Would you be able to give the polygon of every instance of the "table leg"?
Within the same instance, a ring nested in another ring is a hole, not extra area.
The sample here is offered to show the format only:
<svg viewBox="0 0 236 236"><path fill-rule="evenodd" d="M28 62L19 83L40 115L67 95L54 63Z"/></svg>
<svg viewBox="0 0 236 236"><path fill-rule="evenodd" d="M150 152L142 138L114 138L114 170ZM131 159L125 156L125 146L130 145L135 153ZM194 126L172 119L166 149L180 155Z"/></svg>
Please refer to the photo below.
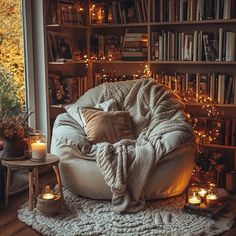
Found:
<svg viewBox="0 0 236 236"><path fill-rule="evenodd" d="M33 193L34 195L33 186L33 170L29 170L29 211L32 211L34 206L33 205Z"/></svg>
<svg viewBox="0 0 236 236"><path fill-rule="evenodd" d="M9 194L10 184L11 175L11 171L10 167L7 167L7 173L6 184L6 188L5 192L6 190L5 195L5 206L7 209L8 203Z"/></svg>
<svg viewBox="0 0 236 236"><path fill-rule="evenodd" d="M38 168L34 168L34 172L35 184L35 190L36 198L39 194L39 185L38 172Z"/></svg>
<svg viewBox="0 0 236 236"><path fill-rule="evenodd" d="M54 171L55 172L58 185L61 197L62 203L63 205L64 203L64 198L62 188L62 184L59 170L58 165L59 164L55 164L53 167Z"/></svg>

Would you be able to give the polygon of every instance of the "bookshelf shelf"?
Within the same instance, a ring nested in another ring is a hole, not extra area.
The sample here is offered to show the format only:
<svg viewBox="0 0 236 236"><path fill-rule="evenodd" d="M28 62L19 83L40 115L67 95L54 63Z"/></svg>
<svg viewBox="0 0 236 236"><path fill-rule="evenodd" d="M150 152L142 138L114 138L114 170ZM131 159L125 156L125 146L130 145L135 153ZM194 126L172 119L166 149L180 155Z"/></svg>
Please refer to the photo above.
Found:
<svg viewBox="0 0 236 236"><path fill-rule="evenodd" d="M75 29L88 29L88 26L83 25L79 25L65 24L50 24L46 26L48 29L62 28Z"/></svg>
<svg viewBox="0 0 236 236"><path fill-rule="evenodd" d="M132 61L116 60L109 60L111 61L107 60L92 60L91 62L95 64L97 63L102 64L100 63L111 64L128 64L126 63L131 64L146 64L149 62L145 61Z"/></svg>
<svg viewBox="0 0 236 236"><path fill-rule="evenodd" d="M185 65L189 64L194 65L236 65L236 61L150 61L151 64L174 64Z"/></svg>
<svg viewBox="0 0 236 236"><path fill-rule="evenodd" d="M236 104L216 104L216 107L221 108L231 109L232 108L236 109ZM191 103L189 102L184 104L187 106L193 106L200 107L203 105L199 103Z"/></svg>
<svg viewBox="0 0 236 236"><path fill-rule="evenodd" d="M84 61L67 61L63 62L48 62L49 65L62 65L77 64L85 64L88 62Z"/></svg>
<svg viewBox="0 0 236 236"><path fill-rule="evenodd" d="M206 144L205 146L210 148L223 149L236 150L236 146L223 145L219 144Z"/></svg>
<svg viewBox="0 0 236 236"><path fill-rule="evenodd" d="M217 25L230 24L234 24L236 23L236 19L231 19L229 20L209 20L193 21L180 21L164 22L151 22L150 25L153 26L161 26L178 25L211 25L209 24Z"/></svg>
<svg viewBox="0 0 236 236"><path fill-rule="evenodd" d="M52 108L59 109L64 109L64 105L65 106L69 104L62 104L52 105L51 103L50 107Z"/></svg>
<svg viewBox="0 0 236 236"><path fill-rule="evenodd" d="M119 28L126 27L147 27L148 25L148 23L129 23L125 24L93 24L89 25L92 26L90 27L94 29L99 28L117 28L121 27Z"/></svg>

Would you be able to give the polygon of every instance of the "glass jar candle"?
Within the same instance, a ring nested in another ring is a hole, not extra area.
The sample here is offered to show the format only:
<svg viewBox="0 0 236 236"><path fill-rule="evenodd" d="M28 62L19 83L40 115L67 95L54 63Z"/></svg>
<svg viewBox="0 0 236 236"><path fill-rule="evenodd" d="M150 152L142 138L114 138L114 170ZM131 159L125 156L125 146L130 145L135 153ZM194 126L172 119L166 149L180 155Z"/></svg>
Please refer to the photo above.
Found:
<svg viewBox="0 0 236 236"><path fill-rule="evenodd" d="M217 205L219 199L218 198L218 192L216 186L214 184L210 184L209 187L206 197L206 201L207 205Z"/></svg>
<svg viewBox="0 0 236 236"><path fill-rule="evenodd" d="M199 190L198 186L194 185L193 185L189 187L188 190L188 195L187 200L188 204L195 205L200 205L201 203L201 198L198 193L199 191Z"/></svg>
<svg viewBox="0 0 236 236"><path fill-rule="evenodd" d="M34 161L44 161L46 157L47 153L47 136L45 132L40 131L36 130L36 131L30 133L30 138L31 156L32 154L31 159Z"/></svg>

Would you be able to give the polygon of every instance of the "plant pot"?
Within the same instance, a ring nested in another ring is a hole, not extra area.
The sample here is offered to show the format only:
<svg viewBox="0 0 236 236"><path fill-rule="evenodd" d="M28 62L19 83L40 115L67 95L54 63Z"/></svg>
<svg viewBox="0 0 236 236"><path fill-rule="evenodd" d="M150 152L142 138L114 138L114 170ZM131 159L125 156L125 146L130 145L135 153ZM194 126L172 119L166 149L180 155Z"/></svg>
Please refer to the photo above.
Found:
<svg viewBox="0 0 236 236"><path fill-rule="evenodd" d="M19 157L24 155L25 147L25 143L23 139L14 139L12 140L4 140L4 154L8 157Z"/></svg>

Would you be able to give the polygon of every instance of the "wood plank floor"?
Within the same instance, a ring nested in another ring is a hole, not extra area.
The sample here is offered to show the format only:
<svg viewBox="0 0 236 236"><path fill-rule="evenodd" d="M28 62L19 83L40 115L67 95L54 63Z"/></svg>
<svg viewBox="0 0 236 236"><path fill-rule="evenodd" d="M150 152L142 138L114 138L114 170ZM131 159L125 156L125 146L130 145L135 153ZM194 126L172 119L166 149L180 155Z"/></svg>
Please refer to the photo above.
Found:
<svg viewBox="0 0 236 236"><path fill-rule="evenodd" d="M21 204L22 204L26 201L28 194L27 190L23 192L15 196L10 197L9 201L9 205L7 209L1 208L0 209L0 236L37 236L42 235L17 219L17 210ZM51 173L45 175L40 177L40 185L41 187L46 185L55 183L56 181L54 175ZM236 236L236 225L229 231L224 233L222 236ZM235 201L232 206L234 210L234 211L236 215L236 201Z"/></svg>

